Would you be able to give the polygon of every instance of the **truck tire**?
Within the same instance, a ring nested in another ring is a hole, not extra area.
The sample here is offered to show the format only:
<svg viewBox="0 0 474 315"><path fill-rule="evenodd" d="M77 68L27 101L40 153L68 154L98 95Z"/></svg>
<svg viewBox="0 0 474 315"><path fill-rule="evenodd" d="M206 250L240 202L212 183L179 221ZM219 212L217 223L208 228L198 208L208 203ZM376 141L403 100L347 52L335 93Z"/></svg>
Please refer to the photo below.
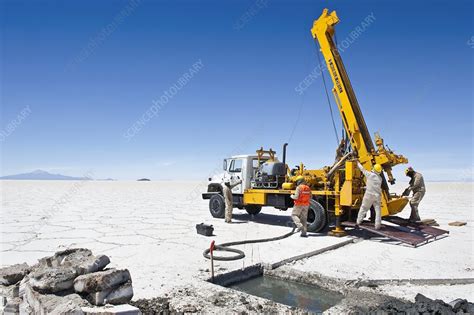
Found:
<svg viewBox="0 0 474 315"><path fill-rule="evenodd" d="M327 219L326 212L324 208L320 203L315 200L311 200L307 218L307 228L308 232L321 232L326 227L327 223Z"/></svg>
<svg viewBox="0 0 474 315"><path fill-rule="evenodd" d="M216 195L212 195L209 201L209 208L211 215L215 218L224 218L225 216L225 201L223 196L219 194L214 194Z"/></svg>
<svg viewBox="0 0 474 315"><path fill-rule="evenodd" d="M259 214L262 208L262 207L258 205L247 205L244 207L248 214L253 215Z"/></svg>

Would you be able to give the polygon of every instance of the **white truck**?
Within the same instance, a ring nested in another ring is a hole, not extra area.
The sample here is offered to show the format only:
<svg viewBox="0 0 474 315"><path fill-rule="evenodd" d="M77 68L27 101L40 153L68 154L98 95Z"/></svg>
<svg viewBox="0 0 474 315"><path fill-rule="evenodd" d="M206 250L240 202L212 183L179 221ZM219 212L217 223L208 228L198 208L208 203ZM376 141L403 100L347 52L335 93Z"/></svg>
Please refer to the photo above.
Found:
<svg viewBox="0 0 474 315"><path fill-rule="evenodd" d="M242 179L242 183L236 186L232 190L234 206L240 209L245 209L248 213L253 215L258 214L261 210L261 206L255 205L248 205L244 206L243 197L244 191L252 187L252 184L259 169L260 165L264 163L271 158L266 156L260 158L256 155L237 155L223 160L223 172L214 176L209 178L208 191L202 194L203 199L209 199L209 206L212 216L218 218L224 218L225 210L225 204L222 192L222 186L225 181L229 180L232 184Z"/></svg>
<svg viewBox="0 0 474 315"><path fill-rule="evenodd" d="M225 214L225 203L223 195L223 185L225 181L229 181L233 184L242 179L242 183L234 187L232 191L234 208L245 209L249 214L254 215L258 214L264 205L281 210L286 210L294 205L293 201L290 196L294 191L295 187L293 183L284 182L291 176L296 177L295 174L299 172L301 166L295 166L295 168L290 170L286 163L286 148L287 144L284 144L282 162L277 159L275 152L271 149L267 151L262 148L256 151L256 155L238 155L224 159L223 168L223 172L210 178L206 193L202 193L202 198L209 200L209 208L212 216L216 218L224 218ZM327 213L321 203L323 202L320 196L314 196L311 202L307 218L308 226L308 231L315 232L323 231L327 224ZM290 187L284 186L289 184Z"/></svg>

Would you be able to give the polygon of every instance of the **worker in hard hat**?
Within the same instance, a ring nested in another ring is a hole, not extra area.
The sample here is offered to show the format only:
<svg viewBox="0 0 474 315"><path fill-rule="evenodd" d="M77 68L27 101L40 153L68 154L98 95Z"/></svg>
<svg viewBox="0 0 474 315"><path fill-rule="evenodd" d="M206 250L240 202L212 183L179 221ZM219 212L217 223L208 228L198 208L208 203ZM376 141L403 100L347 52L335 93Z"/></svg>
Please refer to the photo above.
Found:
<svg viewBox="0 0 474 315"><path fill-rule="evenodd" d="M307 217L311 199L312 195L310 187L306 185L305 180L303 176L298 176L296 179L296 185L297 185L295 193L290 196L294 201L294 205L292 213L292 218L298 230L301 231L301 237L307 237Z"/></svg>
<svg viewBox="0 0 474 315"><path fill-rule="evenodd" d="M243 182L240 179L232 185L231 182L228 178L224 182L223 189L223 193L225 201L225 221L226 223L230 223L232 222L233 202L232 189Z"/></svg>
<svg viewBox="0 0 474 315"><path fill-rule="evenodd" d="M405 191L403 194L405 196L409 196L411 191L413 194L412 198L410 199L411 213L409 220L412 222L420 221L419 210L418 212L418 207L425 194L426 190L423 175L415 171L412 167L408 167L405 172L406 176L410 177L409 187Z"/></svg>
<svg viewBox="0 0 474 315"><path fill-rule="evenodd" d="M366 189L358 215L357 220L357 225L360 225L364 219L369 209L373 206L375 211L375 229L381 229L381 212L382 176L381 177L382 170L382 166L379 164L375 164L371 171L367 171L361 164L359 161L357 161L359 170L365 175L366 181Z"/></svg>

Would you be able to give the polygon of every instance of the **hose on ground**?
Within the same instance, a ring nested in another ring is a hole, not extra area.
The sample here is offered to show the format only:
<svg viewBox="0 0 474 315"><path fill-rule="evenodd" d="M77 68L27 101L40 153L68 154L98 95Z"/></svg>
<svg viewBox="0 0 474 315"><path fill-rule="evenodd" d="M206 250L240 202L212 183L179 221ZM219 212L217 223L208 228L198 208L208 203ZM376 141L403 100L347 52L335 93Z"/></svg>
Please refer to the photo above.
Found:
<svg viewBox="0 0 474 315"><path fill-rule="evenodd" d="M237 260L241 259L245 257L245 253L241 250L233 248L230 248L230 246L234 246L247 244L260 243L280 240L288 237L296 233L296 228L293 228L291 232L285 234L280 236L270 238L258 239L239 241L229 242L214 246L214 251L223 251L232 252L238 255L232 256L217 256L213 255L213 260L226 261L230 261ZM208 259L210 259L210 249L206 249L203 253L203 256Z"/></svg>

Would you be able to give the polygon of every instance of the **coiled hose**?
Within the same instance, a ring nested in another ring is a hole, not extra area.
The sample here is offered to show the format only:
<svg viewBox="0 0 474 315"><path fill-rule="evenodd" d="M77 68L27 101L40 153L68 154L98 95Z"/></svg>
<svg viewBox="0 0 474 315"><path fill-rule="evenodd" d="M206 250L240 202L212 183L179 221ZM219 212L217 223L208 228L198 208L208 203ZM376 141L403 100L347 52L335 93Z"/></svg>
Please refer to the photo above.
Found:
<svg viewBox="0 0 474 315"><path fill-rule="evenodd" d="M214 251L225 251L230 252L238 254L234 256L217 256L213 255L213 260L226 261L230 261L237 260L241 259L245 257L245 253L241 250L233 248L230 248L230 246L234 246L246 244L260 243L274 241L284 239L296 233L296 228L293 228L291 232L285 234L277 237L270 238L249 240L241 241L229 242L214 246ZM210 259L210 249L206 249L203 253L203 256L208 259Z"/></svg>

